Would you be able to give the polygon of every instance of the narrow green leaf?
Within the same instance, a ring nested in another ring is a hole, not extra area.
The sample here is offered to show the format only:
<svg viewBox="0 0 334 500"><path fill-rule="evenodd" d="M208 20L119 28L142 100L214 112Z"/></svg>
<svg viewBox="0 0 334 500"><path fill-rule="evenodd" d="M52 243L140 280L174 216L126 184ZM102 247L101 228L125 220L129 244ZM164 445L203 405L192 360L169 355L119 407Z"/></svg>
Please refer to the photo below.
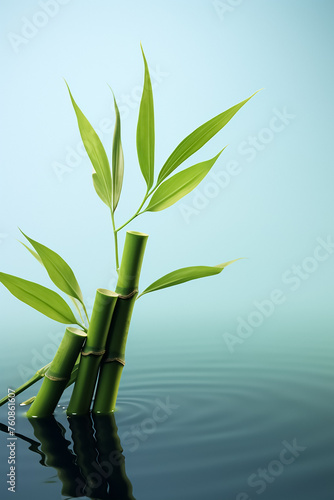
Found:
<svg viewBox="0 0 334 500"><path fill-rule="evenodd" d="M84 305L81 289L73 272L69 265L55 252L44 245L32 239L20 230L21 232L30 243L36 251L42 262L50 278L53 282L60 290L79 301Z"/></svg>
<svg viewBox="0 0 334 500"><path fill-rule="evenodd" d="M32 396L31 398L27 399L27 400L20 403L20 406L27 406L32 404L36 398L36 396Z"/></svg>
<svg viewBox="0 0 334 500"><path fill-rule="evenodd" d="M67 383L66 388L73 384L76 380L78 374L79 368L79 362L76 362L71 373L70 379L69 379ZM80 362L80 358L79 356L79 360Z"/></svg>
<svg viewBox="0 0 334 500"><path fill-rule="evenodd" d="M177 270L167 274L159 279L153 283L142 292L138 297L151 292L159 290L186 282L192 280L215 275L219 274L224 268L231 264L235 262L240 259L236 259L231 261L214 266L195 266L183 268Z"/></svg>
<svg viewBox="0 0 334 500"><path fill-rule="evenodd" d="M94 172L98 178L98 189L96 189L96 180L93 175L94 186L98 195L107 206L111 208L112 192L112 184L110 167L107 155L100 139L94 129L76 103L72 95L67 82L65 82L69 92L71 100L77 119L80 133L84 146L93 166Z"/></svg>
<svg viewBox="0 0 334 500"><path fill-rule="evenodd" d="M236 105L232 107L208 121L202 125L185 138L176 148L165 162L159 174L157 183L158 185L176 169L183 162L197 151L204 145L228 123L241 107L251 99L257 92L256 91L253 95Z"/></svg>
<svg viewBox="0 0 334 500"><path fill-rule="evenodd" d="M115 124L113 140L112 157L112 183L113 187L112 208L113 212L116 210L119 200L122 188L123 181L124 167L124 158L122 145L121 140L121 128L120 115L116 100L113 93L116 119Z"/></svg>
<svg viewBox="0 0 334 500"><path fill-rule="evenodd" d="M152 187L154 179L154 159L155 141L154 118L154 112L152 86L147 62L142 48L145 70L144 84L139 113L136 138L138 159L142 173L147 185L148 190Z"/></svg>
<svg viewBox="0 0 334 500"><path fill-rule="evenodd" d="M182 171L174 175L161 184L154 193L145 211L149 211L153 212L162 210L172 205L194 189L203 179L208 173L222 152L223 150L211 159L197 164Z"/></svg>
<svg viewBox="0 0 334 500"><path fill-rule="evenodd" d="M79 324L74 316L72 311L64 299L55 292L47 288L36 283L32 282L10 275L4 273L0 273L0 281L15 297L50 318L61 323L68 324Z"/></svg>
<svg viewBox="0 0 334 500"><path fill-rule="evenodd" d="M38 254L24 243L25 242L19 241L31 254L42 266L43 264L42 260Z"/></svg>
<svg viewBox="0 0 334 500"><path fill-rule="evenodd" d="M103 202L109 207L110 207L109 201L110 202L109 198L106 196L104 186L103 179L94 171L92 175L92 179L95 191Z"/></svg>

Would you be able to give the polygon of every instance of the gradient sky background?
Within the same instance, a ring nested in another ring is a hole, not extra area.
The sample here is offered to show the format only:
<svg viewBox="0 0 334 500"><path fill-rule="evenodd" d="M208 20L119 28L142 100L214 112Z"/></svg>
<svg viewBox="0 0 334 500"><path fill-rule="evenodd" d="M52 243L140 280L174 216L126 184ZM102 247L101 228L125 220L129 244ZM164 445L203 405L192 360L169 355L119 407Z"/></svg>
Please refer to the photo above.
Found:
<svg viewBox="0 0 334 500"><path fill-rule="evenodd" d="M215 138L184 166L213 157L224 145L229 144L212 171L226 181L220 185L210 176L187 198L163 212L146 214L133 222L128 228L150 234L142 274L142 289L166 272L188 265L212 265L238 257L249 257L228 268L221 275L142 297L137 305L128 346L129 357L134 356L138 346L159 350L174 343L176 349L205 335L210 349L210 340L221 340L222 354L228 349L222 334L235 334L240 317L246 319L257 307L253 304L267 299L278 288L285 299L240 348L247 349L247 345L289 349L310 342L327 343L332 350L334 251L319 263L311 259L320 239L334 238L333 209L332 121L334 112L332 55L334 3L323 0L184 1L143 1L71 0L60 6L53 16L40 15L43 2L33 0L1 1L0 9L2 76L0 83L1 116L0 241L1 270L50 286L47 275L18 242L20 226L27 234L58 252L72 267L90 306L97 287L114 287L112 234L108 211L94 192L91 180L91 167L87 157L72 153L80 147L79 131L63 79L67 79L76 100L96 129L101 129L106 119L112 119L112 127L100 137L110 154L114 116L111 94L106 84L112 85L122 113L122 136L125 158L125 181L116 221L122 223L137 209L145 190L136 155L135 134L143 72L140 43L141 40L153 75L156 122L156 172L174 148L193 128L264 87ZM15 355L18 364L27 359L32 346L44 347L48 335L64 329L18 301L1 286L0 297L2 347ZM294 265L304 265L309 270L298 281L291 281ZM14 38L26 35L31 21L45 25L30 31L30 39ZM18 373L13 378L13 359L10 355L11 382L21 382ZM233 176L227 173L232 163L236 169Z"/></svg>

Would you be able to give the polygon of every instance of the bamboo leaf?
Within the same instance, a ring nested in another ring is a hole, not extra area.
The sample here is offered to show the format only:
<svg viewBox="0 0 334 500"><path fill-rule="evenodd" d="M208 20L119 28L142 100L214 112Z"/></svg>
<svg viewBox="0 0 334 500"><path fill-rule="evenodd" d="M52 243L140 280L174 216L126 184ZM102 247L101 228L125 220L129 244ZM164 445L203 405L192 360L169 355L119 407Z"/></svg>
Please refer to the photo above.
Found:
<svg viewBox="0 0 334 500"><path fill-rule="evenodd" d="M32 282L10 275L4 273L0 273L0 281L15 297L50 318L61 323L70 324L79 324L74 316L72 311L64 299L55 292L47 288L36 283Z"/></svg>
<svg viewBox="0 0 334 500"><path fill-rule="evenodd" d="M139 112L136 140L137 146L137 151L139 163L142 173L147 185L148 190L152 187L154 178L154 157L155 141L154 118L154 112L152 86L147 62L142 48L141 47L144 61L145 71L144 84L141 102Z"/></svg>
<svg viewBox="0 0 334 500"><path fill-rule="evenodd" d="M152 212L164 210L175 203L195 188L203 179L208 173L222 152L223 150L211 159L197 164L182 171L176 174L162 183L154 193L145 211L150 211Z"/></svg>
<svg viewBox="0 0 334 500"><path fill-rule="evenodd" d="M102 180L95 171L94 171L92 175L92 179L95 191L103 202L109 207L110 207L109 203L109 199L105 194L103 179Z"/></svg>
<svg viewBox="0 0 334 500"><path fill-rule="evenodd" d="M143 295L151 292L159 290L186 282L192 280L215 275L219 274L224 268L231 264L235 262L240 259L236 259L231 261L214 266L195 266L183 268L177 270L167 274L154 282L141 293L138 298Z"/></svg>
<svg viewBox="0 0 334 500"><path fill-rule="evenodd" d="M113 212L116 210L119 200L122 188L124 171L124 158L122 145L121 140L121 128L120 115L116 100L113 94L114 99L114 103L116 118L113 140L112 157L112 181L113 189L112 204L112 208Z"/></svg>
<svg viewBox="0 0 334 500"><path fill-rule="evenodd" d="M32 404L36 398L36 396L32 396L31 398L27 399L27 400L20 403L20 406L27 406Z"/></svg>
<svg viewBox="0 0 334 500"><path fill-rule="evenodd" d="M93 180L94 186L98 195L107 206L111 208L112 190L112 184L110 167L107 155L99 137L92 126L76 103L72 95L67 82L65 82L69 92L71 100L77 119L80 133L84 146L93 166L98 182L96 180L93 173ZM96 188L96 184L98 184L98 189Z"/></svg>
<svg viewBox="0 0 334 500"><path fill-rule="evenodd" d="M44 245L32 239L20 230L21 232L30 243L36 251L42 262L50 278L53 282L60 290L79 301L84 305L81 289L73 272L69 265L55 252Z"/></svg>
<svg viewBox="0 0 334 500"><path fill-rule="evenodd" d="M241 107L251 99L257 92L256 91L253 95L236 105L232 107L208 121L196 129L181 142L172 153L166 161L159 174L157 183L158 185L176 169L183 162L197 151L204 145L228 123Z"/></svg>
<svg viewBox="0 0 334 500"><path fill-rule="evenodd" d="M42 260L38 254L23 242L21 241L19 241L31 254L42 266L43 264Z"/></svg>

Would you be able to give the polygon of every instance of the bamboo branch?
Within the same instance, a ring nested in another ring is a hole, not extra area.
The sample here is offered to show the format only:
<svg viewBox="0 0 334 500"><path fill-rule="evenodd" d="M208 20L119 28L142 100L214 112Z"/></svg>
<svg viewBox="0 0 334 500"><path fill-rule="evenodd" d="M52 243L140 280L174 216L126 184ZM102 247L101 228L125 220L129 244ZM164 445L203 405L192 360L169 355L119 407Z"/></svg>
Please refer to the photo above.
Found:
<svg viewBox="0 0 334 500"><path fill-rule="evenodd" d="M51 364L52 363L49 363L43 367L36 372L29 380L16 389L14 390L15 396L19 395L21 393L37 382L44 377L44 376ZM8 395L7 395L0 400L0 407L8 401L9 397Z"/></svg>

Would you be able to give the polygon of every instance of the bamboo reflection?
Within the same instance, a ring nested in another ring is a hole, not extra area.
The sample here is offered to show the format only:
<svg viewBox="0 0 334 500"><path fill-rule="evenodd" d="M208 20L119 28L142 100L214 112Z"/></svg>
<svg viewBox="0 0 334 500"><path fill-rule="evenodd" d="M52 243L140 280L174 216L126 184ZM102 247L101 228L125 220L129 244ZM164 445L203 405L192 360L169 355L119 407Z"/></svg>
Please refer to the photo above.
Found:
<svg viewBox="0 0 334 500"><path fill-rule="evenodd" d="M46 465L55 468L62 483L62 495L69 497L80 497L84 496L96 500L135 500L132 491L132 485L126 475L124 458L120 441L117 433L117 429L114 414L104 416L100 415L93 416L72 417L68 419L71 432L72 442L65 438L65 429L56 421L54 417L42 419L30 419L36 439L41 442L41 449L45 456ZM68 447L73 444L73 453Z"/></svg>
<svg viewBox="0 0 334 500"><path fill-rule="evenodd" d="M109 491L113 493L111 498L129 500L136 500L132 494L132 485L126 474L125 467L125 460L120 440L118 436L116 423L114 413L107 415L93 415L96 434L97 447L99 451L99 464L106 474L108 466L111 474L106 475L106 480L109 486Z"/></svg>
<svg viewBox="0 0 334 500"><path fill-rule="evenodd" d="M65 428L52 417L38 419L29 419L34 431L35 438L41 443L41 449L45 455L45 464L56 469L59 478L62 484L62 489L61 494L68 497L75 497L83 495L83 489L78 487L76 480L78 478L82 480L81 472L76 462L76 457L69 449L70 442L65 437Z"/></svg>
<svg viewBox="0 0 334 500"><path fill-rule="evenodd" d="M28 443L29 443L29 450L41 456L39 463L44 466L46 465L45 462L45 457L44 453L40 450L39 449L40 443L37 441L35 441L28 437L20 433L16 432L14 433L16 437ZM8 434L8 426L2 423L0 423L0 431L6 433L4 434Z"/></svg>
<svg viewBox="0 0 334 500"><path fill-rule="evenodd" d="M91 416L87 415L88 416L78 416L69 418L69 424L72 434L73 448L77 458L77 463L80 468L83 479L76 478L77 484L82 487L84 494L89 497L93 495L96 498L103 499L108 498L107 492L107 488L102 476L98 460L98 455L99 455L94 435L94 431L92 423Z"/></svg>

